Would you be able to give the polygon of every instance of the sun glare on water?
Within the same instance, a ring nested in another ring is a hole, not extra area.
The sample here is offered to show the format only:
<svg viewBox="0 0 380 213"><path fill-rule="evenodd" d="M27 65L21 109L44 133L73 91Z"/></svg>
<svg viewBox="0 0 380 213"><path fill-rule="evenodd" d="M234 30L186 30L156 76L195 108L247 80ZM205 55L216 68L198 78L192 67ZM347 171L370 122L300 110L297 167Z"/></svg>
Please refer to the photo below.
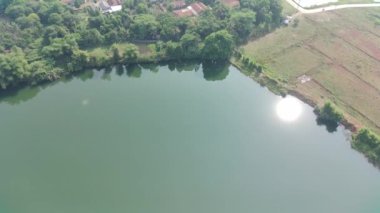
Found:
<svg viewBox="0 0 380 213"><path fill-rule="evenodd" d="M289 122L293 122L297 120L301 115L303 110L302 103L301 101L294 97L288 96L284 98L283 98L277 103L276 108L276 112L278 116L282 121Z"/></svg>

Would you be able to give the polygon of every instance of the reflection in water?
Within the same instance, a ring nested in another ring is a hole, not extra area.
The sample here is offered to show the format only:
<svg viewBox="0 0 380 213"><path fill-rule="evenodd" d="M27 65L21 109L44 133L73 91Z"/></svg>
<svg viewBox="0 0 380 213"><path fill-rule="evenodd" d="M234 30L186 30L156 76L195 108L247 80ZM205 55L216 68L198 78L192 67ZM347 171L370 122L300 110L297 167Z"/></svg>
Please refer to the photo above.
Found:
<svg viewBox="0 0 380 213"><path fill-rule="evenodd" d="M136 78L140 78L142 74L142 67L141 69L140 65L132 64L134 65L128 65L127 68L127 76L130 77Z"/></svg>
<svg viewBox="0 0 380 213"><path fill-rule="evenodd" d="M94 72L91 70L84 70L86 71L76 73L72 76L76 77L84 82L85 81L93 78L94 76Z"/></svg>
<svg viewBox="0 0 380 213"><path fill-rule="evenodd" d="M124 66L122 65L117 65L115 66L116 72L116 73L118 76L122 76L124 73Z"/></svg>
<svg viewBox="0 0 380 213"><path fill-rule="evenodd" d="M29 100L36 96L41 91L58 83L67 83L75 79L79 79L84 82L93 78L99 77L104 80L111 81L112 72L116 72L117 76L123 76L124 72L128 77L135 78L140 78L145 70L148 70L155 73L159 71L159 67L168 66L169 70L178 72L189 71L193 71L197 72L202 66L203 76L206 81L219 81L223 80L228 76L230 63L226 62L215 62L213 63L209 62L189 61L178 61L176 62L164 63L156 64L152 63L148 64L132 64L125 67L121 65L111 66L101 70L85 70L82 72L78 72L68 76L63 77L58 81L42 83L37 86L29 87L27 86L10 89L6 91L0 91L0 103L7 103L12 105L16 105ZM88 100L83 100L82 105L84 106L88 104Z"/></svg>
<svg viewBox="0 0 380 213"><path fill-rule="evenodd" d="M278 116L282 121L289 122L293 122L297 120L301 115L303 110L302 103L301 101L296 98L291 96L286 96L288 97L283 98L277 103L276 108L276 112Z"/></svg>
<svg viewBox="0 0 380 213"><path fill-rule="evenodd" d="M222 61L214 63L208 62L204 62L202 65L204 75L204 79L208 81L214 81L223 80L228 76L229 72L229 63L227 62L220 62Z"/></svg>
<svg viewBox="0 0 380 213"><path fill-rule="evenodd" d="M105 68L102 76L101 79L109 81L111 80L111 73L113 69L112 68L114 67L109 67Z"/></svg>
<svg viewBox="0 0 380 213"><path fill-rule="evenodd" d="M167 63L169 70L174 71L180 72L185 71L198 71L201 63L197 61L193 61L189 60L191 61L176 61Z"/></svg>
<svg viewBox="0 0 380 213"><path fill-rule="evenodd" d="M16 105L29 100L36 96L40 91L41 90L40 87L32 86L34 87L17 88L11 89L4 91L0 92L0 104L3 103L7 103L11 105Z"/></svg>
<svg viewBox="0 0 380 213"><path fill-rule="evenodd" d="M157 73L159 70L159 66L157 64L151 63L145 63L147 64L142 64L140 65L141 67L150 71L154 73Z"/></svg>
<svg viewBox="0 0 380 213"><path fill-rule="evenodd" d="M334 132L336 132L339 125L337 122L326 120L320 119L317 115L316 123L317 121L317 125L322 126L324 125L325 126L327 131L331 133Z"/></svg>

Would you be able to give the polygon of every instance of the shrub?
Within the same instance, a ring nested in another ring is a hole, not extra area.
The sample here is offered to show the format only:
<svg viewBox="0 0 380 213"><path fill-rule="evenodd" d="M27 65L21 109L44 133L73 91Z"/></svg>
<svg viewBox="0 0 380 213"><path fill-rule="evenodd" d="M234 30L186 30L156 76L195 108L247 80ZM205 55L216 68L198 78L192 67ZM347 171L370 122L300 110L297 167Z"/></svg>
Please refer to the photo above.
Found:
<svg viewBox="0 0 380 213"><path fill-rule="evenodd" d="M362 128L353 138L352 143L353 148L354 148L361 152L372 162L379 167L380 163L380 138L372 132L366 128Z"/></svg>
<svg viewBox="0 0 380 213"><path fill-rule="evenodd" d="M316 110L318 115L318 118L323 121L339 123L341 122L343 118L343 114L337 109L335 105L330 102L326 102L322 108Z"/></svg>

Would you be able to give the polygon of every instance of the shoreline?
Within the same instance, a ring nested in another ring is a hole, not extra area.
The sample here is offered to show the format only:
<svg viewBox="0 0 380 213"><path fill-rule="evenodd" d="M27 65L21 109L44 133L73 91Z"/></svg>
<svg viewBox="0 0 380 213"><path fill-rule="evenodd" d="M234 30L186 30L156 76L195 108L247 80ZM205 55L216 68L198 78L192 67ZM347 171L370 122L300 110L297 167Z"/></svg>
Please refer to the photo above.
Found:
<svg viewBox="0 0 380 213"><path fill-rule="evenodd" d="M249 68L233 55L228 61L230 65L238 69L241 73L250 78L262 86L267 88L271 92L276 95L282 96L291 95L297 98L311 107L315 110L319 108L318 102L296 90L296 89L288 87L282 83L262 72L267 68L259 64L255 63L255 68ZM35 86L42 85L45 83L54 82L60 79L68 76L72 76L76 73L79 73L88 69L102 69L108 67L110 64L115 65L126 65L124 66L140 64L156 64L168 62L183 61L181 60L165 57L155 57L152 56L148 57L144 57L138 58L133 61L127 63L119 61L118 64L110 58L104 61L104 64L90 65L89 63L85 64L83 70L67 71L63 71L57 78L51 79L46 79L33 83L28 81L22 82L18 82L18 84L6 89L0 89L0 96L4 95L8 92L16 91L26 86ZM371 159L371 156L368 155L368 151L362 150L359 149L358 142L356 136L362 132L360 131L367 128L363 124L356 120L358 122L351 122L357 118L352 117L346 113L343 113L343 119L338 124L342 126L352 134L349 140L351 147L365 156L366 156L367 160L376 167L380 168L380 161ZM374 134L375 140L377 136ZM368 150L371 151L375 150Z"/></svg>
<svg viewBox="0 0 380 213"><path fill-rule="evenodd" d="M286 87L274 79L263 73L261 73L257 76L251 75L248 74L252 72L246 68L242 65L236 60L230 60L231 65L232 65L237 68L237 69L248 77L260 84L266 87L273 93L277 95L285 96L287 95L291 95L297 98L303 102L310 106L315 110L318 106L317 102L307 97L296 90L294 89L290 89ZM345 114L343 119L340 123L345 129L350 131L351 133L356 134L360 128L354 122L350 122L350 121L346 119L346 115ZM266 85L265 82L268 81L275 82L275 85Z"/></svg>
<svg viewBox="0 0 380 213"><path fill-rule="evenodd" d="M356 118L346 112L342 111L343 117L341 121L337 122L338 125L342 125L344 129L350 132L351 137L347 138L350 144L351 148L362 154L367 160L371 164L376 168L380 169L380 154L377 147L380 146L380 137L374 132L369 129L361 122ZM230 63L246 76L257 82L261 85L264 86L273 93L282 96L291 95L297 98L310 106L316 111L320 107L317 101L310 98L298 91L292 88L287 87L282 83L261 72L258 73L257 70L251 68L247 68L240 60L235 57L230 58ZM255 62L255 67L265 68L265 67ZM266 84L269 80L272 84Z"/></svg>
<svg viewBox="0 0 380 213"><path fill-rule="evenodd" d="M267 75L262 72L258 73L254 70L246 68L233 56L227 61L236 68L242 73L256 82L265 87L273 93L282 96L291 95L299 99L310 106L315 109L319 106L316 101L312 99L307 97L294 89L290 89L281 83ZM84 64L84 69L102 69L107 67L111 65L123 65L150 64L156 64L168 62L183 61L181 60L165 57L160 57L156 58L151 56L152 57L144 57L138 58L133 61L127 63L119 62L112 61L112 57L104 61L105 63L101 65L96 65ZM74 71L63 71L57 78L51 79L44 79L38 82L33 83L29 81L21 82L5 89L0 89L0 95L9 91L16 90L25 86L37 86L45 83L52 82L71 75L82 72L84 70L76 70ZM353 133L357 133L359 129L358 125L346 119L346 115L341 123L345 128ZM266 68L261 65L258 65L264 69ZM191 60L197 60L196 58Z"/></svg>

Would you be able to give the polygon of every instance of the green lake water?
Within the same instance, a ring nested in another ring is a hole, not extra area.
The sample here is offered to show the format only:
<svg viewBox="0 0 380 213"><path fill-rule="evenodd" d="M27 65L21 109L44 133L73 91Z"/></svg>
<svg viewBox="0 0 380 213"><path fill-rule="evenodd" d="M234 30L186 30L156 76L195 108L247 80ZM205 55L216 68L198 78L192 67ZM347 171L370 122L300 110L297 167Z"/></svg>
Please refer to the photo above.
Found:
<svg viewBox="0 0 380 213"><path fill-rule="evenodd" d="M130 67L125 71L119 68L109 71L89 71L75 77L38 87L24 89L4 95L0 99L0 213L253 213L380 213L380 171L375 168L359 153L351 149L347 132L340 127L334 133L329 133L324 126L318 126L311 107L301 103L302 113L299 118L292 122L282 121L276 112L276 106L281 99L242 74L232 66L213 69L197 65L163 66Z"/></svg>

